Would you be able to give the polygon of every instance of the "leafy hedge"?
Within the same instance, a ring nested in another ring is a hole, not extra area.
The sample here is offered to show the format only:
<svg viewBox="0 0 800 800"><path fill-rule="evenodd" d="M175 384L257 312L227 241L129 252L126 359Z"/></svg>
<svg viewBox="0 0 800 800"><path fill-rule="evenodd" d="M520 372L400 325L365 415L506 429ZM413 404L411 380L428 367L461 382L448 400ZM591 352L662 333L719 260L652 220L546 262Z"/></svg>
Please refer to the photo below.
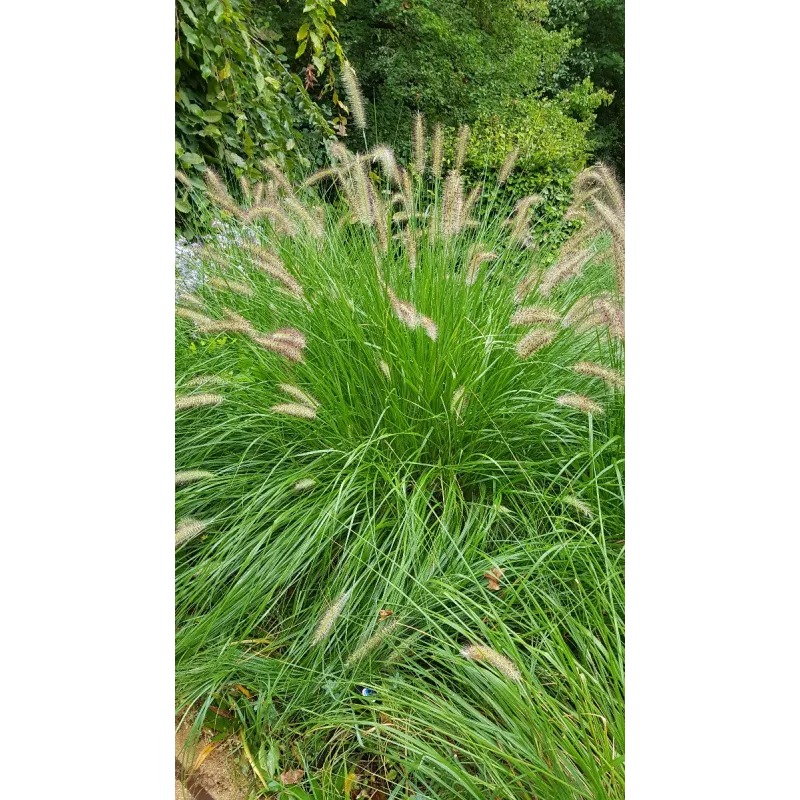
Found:
<svg viewBox="0 0 800 800"><path fill-rule="evenodd" d="M311 99L300 77L291 71L289 58L268 10L247 0L178 0L176 7L175 77L176 85L176 168L182 171L193 186L202 187L201 172L210 163L237 177L260 178L259 160L270 156L290 172L315 165L320 156L323 140L332 136L331 113ZM204 205L202 194L191 191L185 182L177 184L176 205L180 227L190 226L189 216L195 204ZM309 34L323 45L316 26ZM337 40L333 42L334 56L341 53ZM317 21L316 3L308 10ZM330 64L316 56L316 62L324 67Z"/></svg>

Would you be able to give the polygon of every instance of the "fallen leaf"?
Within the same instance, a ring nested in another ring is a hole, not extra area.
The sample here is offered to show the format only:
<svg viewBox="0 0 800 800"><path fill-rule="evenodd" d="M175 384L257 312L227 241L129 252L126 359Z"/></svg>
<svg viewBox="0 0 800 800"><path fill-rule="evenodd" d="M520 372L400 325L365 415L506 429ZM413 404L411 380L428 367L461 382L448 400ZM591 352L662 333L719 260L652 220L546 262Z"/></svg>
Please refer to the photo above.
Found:
<svg viewBox="0 0 800 800"><path fill-rule="evenodd" d="M236 684L235 687L237 689L245 695L248 699L252 699L252 694L243 686L239 684Z"/></svg>
<svg viewBox="0 0 800 800"><path fill-rule="evenodd" d="M300 781L304 774L304 770L297 769L295 770L288 770L280 774L280 781L284 786L297 784Z"/></svg>
<svg viewBox="0 0 800 800"><path fill-rule="evenodd" d="M198 755L192 767L191 772L193 773L197 771L203 762L217 746L219 742L212 742L205 745Z"/></svg>
<svg viewBox="0 0 800 800"><path fill-rule="evenodd" d="M390 609L381 609L379 612L379 622L391 616L394 612Z"/></svg>
<svg viewBox="0 0 800 800"><path fill-rule="evenodd" d="M499 591L500 587L500 580L503 576L505 570L501 568L496 567L491 570L484 573L483 577L487 579L488 583L486 588L491 591Z"/></svg>

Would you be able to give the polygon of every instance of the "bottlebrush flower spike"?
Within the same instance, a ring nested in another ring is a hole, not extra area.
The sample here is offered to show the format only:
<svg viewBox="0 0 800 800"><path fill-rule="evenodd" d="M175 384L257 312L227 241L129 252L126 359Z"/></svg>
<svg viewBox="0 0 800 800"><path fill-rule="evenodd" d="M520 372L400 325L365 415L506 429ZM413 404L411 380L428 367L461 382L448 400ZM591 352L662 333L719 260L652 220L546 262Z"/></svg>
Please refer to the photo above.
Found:
<svg viewBox="0 0 800 800"><path fill-rule="evenodd" d="M585 395L573 394L565 394L556 399L557 404L573 408L587 414L592 414L599 415L605 411L601 405Z"/></svg>

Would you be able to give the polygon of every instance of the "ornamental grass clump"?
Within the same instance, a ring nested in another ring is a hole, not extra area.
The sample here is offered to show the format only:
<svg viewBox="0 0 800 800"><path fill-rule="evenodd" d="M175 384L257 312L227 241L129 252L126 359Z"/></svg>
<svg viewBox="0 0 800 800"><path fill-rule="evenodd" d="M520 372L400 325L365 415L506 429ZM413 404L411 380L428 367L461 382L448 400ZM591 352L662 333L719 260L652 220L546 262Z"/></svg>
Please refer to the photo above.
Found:
<svg viewBox="0 0 800 800"><path fill-rule="evenodd" d="M538 280L554 266L527 242L537 216L535 199L510 208L492 181L477 204L460 171L470 131L460 130L454 166L442 180L443 132L415 117L412 166L401 165L387 146L360 154L335 143L325 177L293 185L274 167L268 184L234 194L209 171L209 195L226 221L242 230L222 257L203 250L193 302L176 308L176 652L179 707L196 709L201 726L214 706L254 752L281 741L281 768L339 769L344 762L379 775L387 797L399 781L410 790L437 786L431 797L616 796L618 768L598 727L576 706L601 709L618 737L619 629L618 560L606 538L622 536L623 408L621 310L615 229L585 243L593 257L557 279ZM592 679L585 689L564 659L581 641L594 656L582 669ZM459 759L448 787L429 773L448 758L442 743L458 740ZM602 504L599 515L564 514L564 498L580 496ZM344 74L356 126L367 123L354 74ZM503 583L488 593L481 578L490 565L503 565ZM573 580L600 580L604 589L581 602ZM591 622L570 629L564 614L596 610ZM484 723L475 717L480 696L487 705ZM402 753L419 754L415 768ZM380 177L369 170L377 157Z"/></svg>

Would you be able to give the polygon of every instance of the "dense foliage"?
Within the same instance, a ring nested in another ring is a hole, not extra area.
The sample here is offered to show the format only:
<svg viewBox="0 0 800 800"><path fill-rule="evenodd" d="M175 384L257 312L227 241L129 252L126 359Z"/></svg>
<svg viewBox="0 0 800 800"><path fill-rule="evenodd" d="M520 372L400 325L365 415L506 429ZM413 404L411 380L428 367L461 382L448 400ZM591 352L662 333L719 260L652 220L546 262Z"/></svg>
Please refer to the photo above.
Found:
<svg viewBox="0 0 800 800"><path fill-rule="evenodd" d="M620 175L624 177L624 115L625 93L624 68L625 30L624 21L624 0L549 0L549 15L543 24L554 30L566 29L581 42L567 57L564 81L569 82L589 75L595 85L613 94L613 102L600 108L597 115L597 125L592 137L594 151L600 158L612 162Z"/></svg>
<svg viewBox="0 0 800 800"><path fill-rule="evenodd" d="M372 103L374 119L380 123L374 131L374 141L388 141L406 152L410 146L403 121L416 108L450 128L469 123L475 132L466 172L476 178L485 167L496 171L511 146L520 147L521 159L517 180L507 186L516 198L553 183L566 187L585 164L589 153L589 139L598 107L611 99L605 91L596 91L590 80L574 79L566 86L564 78L568 60L577 42L568 31L544 27L549 5L541 0L430 0L423 2L392 0L376 4L365 0L352 0L340 23L343 45L359 73L368 103Z"/></svg>
<svg viewBox="0 0 800 800"><path fill-rule="evenodd" d="M180 227L191 230L193 203L203 204L203 196L192 189L202 188L201 174L207 164L223 169L228 176L257 178L262 175L259 163L266 155L293 172L319 162L324 151L322 142L333 135L333 126L337 121L328 108L313 101L293 67L275 23L275 15L268 5L246 0L176 0L176 167L182 174L177 184L176 208ZM328 3L323 6L315 0L309 0L298 35L313 41L311 57L321 73L327 72L333 80L332 63L342 55L336 32L329 22Z"/></svg>

